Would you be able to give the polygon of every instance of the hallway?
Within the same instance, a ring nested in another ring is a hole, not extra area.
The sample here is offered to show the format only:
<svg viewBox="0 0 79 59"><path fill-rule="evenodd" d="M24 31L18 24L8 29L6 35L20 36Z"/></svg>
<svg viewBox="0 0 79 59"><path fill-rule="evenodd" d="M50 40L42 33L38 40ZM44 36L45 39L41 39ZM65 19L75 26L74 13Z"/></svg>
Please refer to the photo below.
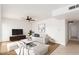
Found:
<svg viewBox="0 0 79 59"><path fill-rule="evenodd" d="M79 41L76 41L70 40L67 46L66 47L61 45L52 53L50 54L53 55L79 55Z"/></svg>

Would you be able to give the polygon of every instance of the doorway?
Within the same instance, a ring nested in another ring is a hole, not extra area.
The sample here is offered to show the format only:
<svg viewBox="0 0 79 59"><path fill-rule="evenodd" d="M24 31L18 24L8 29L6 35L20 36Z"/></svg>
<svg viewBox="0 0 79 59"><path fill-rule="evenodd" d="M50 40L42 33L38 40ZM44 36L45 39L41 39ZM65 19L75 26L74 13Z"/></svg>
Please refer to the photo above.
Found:
<svg viewBox="0 0 79 59"><path fill-rule="evenodd" d="M79 21L68 21L68 33L69 37L68 35L69 39L69 40L78 41L79 41Z"/></svg>

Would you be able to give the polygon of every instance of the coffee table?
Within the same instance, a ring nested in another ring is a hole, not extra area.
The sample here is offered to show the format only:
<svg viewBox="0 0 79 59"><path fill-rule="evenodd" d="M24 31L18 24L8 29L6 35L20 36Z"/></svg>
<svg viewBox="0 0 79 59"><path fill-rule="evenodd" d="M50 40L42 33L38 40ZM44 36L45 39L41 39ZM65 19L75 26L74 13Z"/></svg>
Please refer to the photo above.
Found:
<svg viewBox="0 0 79 59"><path fill-rule="evenodd" d="M20 42L24 43L25 47L24 46L22 47L25 48L28 50L28 55L30 55L30 52L31 48L36 47L34 46L38 46L32 42L34 42L35 41L31 41L25 42L27 41L22 41ZM24 53L24 49L23 49L23 53ZM20 51L21 53L21 50Z"/></svg>

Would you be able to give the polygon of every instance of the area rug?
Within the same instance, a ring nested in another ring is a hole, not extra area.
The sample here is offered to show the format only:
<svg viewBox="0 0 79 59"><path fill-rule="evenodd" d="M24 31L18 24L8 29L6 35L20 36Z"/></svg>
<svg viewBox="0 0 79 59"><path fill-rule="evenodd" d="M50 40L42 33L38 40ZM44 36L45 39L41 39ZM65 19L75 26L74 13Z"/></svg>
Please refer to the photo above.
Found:
<svg viewBox="0 0 79 59"><path fill-rule="evenodd" d="M47 56L48 55L49 55L61 44L53 43L49 42L48 45L49 45L48 50Z"/></svg>

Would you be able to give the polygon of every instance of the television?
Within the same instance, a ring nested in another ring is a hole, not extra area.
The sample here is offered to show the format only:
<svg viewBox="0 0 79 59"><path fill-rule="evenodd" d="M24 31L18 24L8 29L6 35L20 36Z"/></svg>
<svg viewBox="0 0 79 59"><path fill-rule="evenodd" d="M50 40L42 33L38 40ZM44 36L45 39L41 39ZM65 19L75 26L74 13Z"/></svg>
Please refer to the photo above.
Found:
<svg viewBox="0 0 79 59"><path fill-rule="evenodd" d="M22 35L23 33L23 29L12 29L12 35Z"/></svg>

